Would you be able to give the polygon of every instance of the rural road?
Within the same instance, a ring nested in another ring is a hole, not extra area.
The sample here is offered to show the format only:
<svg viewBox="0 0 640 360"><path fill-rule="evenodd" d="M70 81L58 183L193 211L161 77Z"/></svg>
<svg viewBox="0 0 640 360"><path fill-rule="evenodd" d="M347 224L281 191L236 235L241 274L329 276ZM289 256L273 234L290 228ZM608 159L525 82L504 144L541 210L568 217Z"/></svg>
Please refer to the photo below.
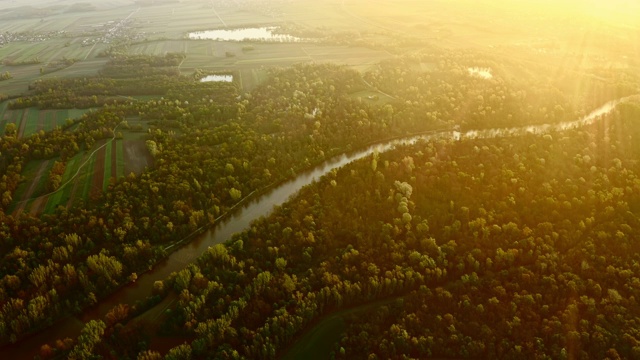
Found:
<svg viewBox="0 0 640 360"><path fill-rule="evenodd" d="M214 2L215 1L211 0L211 3L212 9L215 14L225 27L227 27L227 25L215 9Z"/></svg>

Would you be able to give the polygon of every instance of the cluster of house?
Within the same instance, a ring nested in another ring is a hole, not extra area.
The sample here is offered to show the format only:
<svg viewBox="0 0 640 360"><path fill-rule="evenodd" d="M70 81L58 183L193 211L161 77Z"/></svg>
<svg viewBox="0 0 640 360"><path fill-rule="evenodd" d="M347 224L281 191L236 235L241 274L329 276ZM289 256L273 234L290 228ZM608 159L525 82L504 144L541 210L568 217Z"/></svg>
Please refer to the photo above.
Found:
<svg viewBox="0 0 640 360"><path fill-rule="evenodd" d="M21 33L10 32L0 33L0 47L13 42L23 41L32 42L40 42L48 40L55 37L60 37L65 36L66 32L61 30L59 31L53 31L41 33L19 32Z"/></svg>
<svg viewBox="0 0 640 360"><path fill-rule="evenodd" d="M127 38L132 41L144 40L146 34L132 31L132 25L133 19L125 19L118 21L110 21L96 25L90 25L90 29L81 32L77 34L73 34L63 30L36 33L32 32L10 32L0 33L0 47L13 42L43 42L55 38L65 37L70 38L78 36L87 36L81 42L82 46L91 46L97 43L110 43L115 39Z"/></svg>

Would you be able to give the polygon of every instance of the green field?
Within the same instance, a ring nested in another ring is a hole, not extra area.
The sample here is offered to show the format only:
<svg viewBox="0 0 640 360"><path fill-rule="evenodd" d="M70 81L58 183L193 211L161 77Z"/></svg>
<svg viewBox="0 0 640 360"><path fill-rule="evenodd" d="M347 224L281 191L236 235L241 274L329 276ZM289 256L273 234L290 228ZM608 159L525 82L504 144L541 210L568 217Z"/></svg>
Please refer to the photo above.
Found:
<svg viewBox="0 0 640 360"><path fill-rule="evenodd" d="M26 114L27 114L26 121L23 137L27 137L33 134L42 127L40 123L40 112L35 109L30 108L25 110Z"/></svg>
<svg viewBox="0 0 640 360"><path fill-rule="evenodd" d="M125 164L123 148L123 141L121 140L116 140L116 178L118 179L123 176L124 176L124 168Z"/></svg>
<svg viewBox="0 0 640 360"><path fill-rule="evenodd" d="M92 193L106 190L110 182L114 164L116 178L123 176L126 162L123 149L123 140L117 139L113 141L102 142L90 151L83 151L68 160L62 179L61 185L69 183L48 197L42 208L42 213L51 213L60 205L76 205L83 201L88 200ZM23 174L24 178L29 180L20 184L14 195L14 203L10 210L15 211L18 207L25 200L24 212L32 211L31 207L35 204L34 199L47 193L46 185L48 176L55 159L49 160L29 161L25 167ZM124 139L140 139L145 133L124 131L123 135ZM105 160L103 169L96 169L96 158L100 152L104 152ZM95 175L100 177L101 185L100 189L92 189ZM28 191L34 185L32 193L29 199L23 199ZM40 177L36 177L42 165L46 166L43 170ZM99 150L89 157L92 153L104 144L104 149Z"/></svg>
<svg viewBox="0 0 640 360"><path fill-rule="evenodd" d="M5 114L8 103L9 102L5 101L0 103L0 134L4 134L5 124L6 126Z"/></svg>
<svg viewBox="0 0 640 360"><path fill-rule="evenodd" d="M63 58L84 60L86 58L96 50L93 46L84 46L81 44L82 38L54 38L41 42L30 42L24 41L12 42L0 48L0 59L3 61L10 61L15 62L28 61L37 58L42 62L37 67L46 67L47 64ZM27 65L21 65L17 66L5 66L8 71L12 72L12 70L21 66L29 66Z"/></svg>
<svg viewBox="0 0 640 360"><path fill-rule="evenodd" d="M31 199L45 193L45 188L48 175L53 165L54 161L48 160L41 160L37 161L30 161L26 164L22 174L26 179L30 179L31 181L21 183L16 190L14 196L14 200L19 200L23 199L34 181L35 182L32 194L28 197ZM31 205L32 200L26 202L25 209L29 209ZM14 211L19 204L14 203L10 210L10 211ZM39 170L43 165L44 167L40 177L37 177Z"/></svg>
<svg viewBox="0 0 640 360"><path fill-rule="evenodd" d="M0 48L0 73L9 72L14 78L2 82L0 93L15 95L27 92L29 84L37 80L55 77L95 75L108 59L94 57L106 48L107 44L98 44L94 46L81 46L82 38L56 38L45 41L36 43L23 41L10 43ZM81 60L68 67L41 75L41 68L46 70L49 63L55 63L64 58ZM6 65L3 61L11 61L16 62L33 60L39 58L40 63L24 65Z"/></svg>
<svg viewBox="0 0 640 360"><path fill-rule="evenodd" d="M124 160L118 161L117 156L114 156L114 147L116 150L116 154L118 148L122 149L122 140L116 139L111 142L109 142L105 148L106 155L105 160L103 188L102 190L106 190L109 184L109 179L112 175L113 167L114 162L121 165L123 167L118 171L123 172ZM117 165L115 171L118 172Z"/></svg>
<svg viewBox="0 0 640 360"><path fill-rule="evenodd" d="M90 194L92 186L91 180L92 178L90 173L85 172L77 181L79 181L79 185L78 187L81 191L79 198L83 200L89 199ZM96 160L95 156L88 161L86 165L86 169L93 169L95 165L95 160Z"/></svg>
<svg viewBox="0 0 640 360"><path fill-rule="evenodd" d="M112 158L112 154L113 140L107 143L105 148L106 158L104 166L103 183L103 190L106 190L108 188L109 182L112 172L113 165ZM115 140L117 145L119 142L121 148L121 141Z"/></svg>
<svg viewBox="0 0 640 360"><path fill-rule="evenodd" d="M192 49L189 48L189 41L185 40L159 40L155 41L152 41L140 43L133 45L130 49L130 54L164 55L165 53L180 52L189 53Z"/></svg>
<svg viewBox="0 0 640 360"><path fill-rule="evenodd" d="M0 104L0 129L4 130L4 126L8 123L15 123L18 129L24 128L21 137L27 137L41 130L46 132L52 130L58 126L63 127L66 123L67 119L74 119L80 117L91 109L70 109L42 110L35 108L18 109L12 110L7 108L8 101Z"/></svg>
<svg viewBox="0 0 640 360"><path fill-rule="evenodd" d="M44 213L50 213L54 211L57 206L66 204L73 189L73 183L69 183L69 184L61 188L56 192L47 198L48 200L44 208ZM76 173L80 166L84 161L84 157L85 153L79 153L68 161L62 178L61 185L66 184ZM80 174L76 179L76 181L82 180ZM82 169L87 169L86 167Z"/></svg>

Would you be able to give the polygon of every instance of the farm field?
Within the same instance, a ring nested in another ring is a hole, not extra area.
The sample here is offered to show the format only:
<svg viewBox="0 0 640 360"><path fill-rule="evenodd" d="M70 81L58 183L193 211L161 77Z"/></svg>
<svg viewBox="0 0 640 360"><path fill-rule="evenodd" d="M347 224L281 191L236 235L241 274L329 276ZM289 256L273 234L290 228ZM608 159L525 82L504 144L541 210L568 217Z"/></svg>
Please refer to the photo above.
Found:
<svg viewBox="0 0 640 360"><path fill-rule="evenodd" d="M38 64L17 66L4 66L0 61L0 73L9 72L13 78L3 81L0 87L0 98L7 95L18 95L28 91L29 84L37 79L40 75L40 65Z"/></svg>
<svg viewBox="0 0 640 360"><path fill-rule="evenodd" d="M74 202L80 199L88 198L91 188L89 185L94 174L94 169L95 157L88 157L86 152L81 152L70 159L67 163L61 184L65 184L72 179L74 180L66 185L62 185L56 192L49 194L46 187L48 173L54 160L36 161L32 161L27 165L27 169L32 168L40 169L44 167L44 171L37 174L41 175L21 184L16 191L16 201L13 210L14 215L20 212L35 214L46 213L52 213L58 205L70 205ZM85 163L84 167L80 166Z"/></svg>
<svg viewBox="0 0 640 360"><path fill-rule="evenodd" d="M8 102L6 101L2 102L0 102L0 130L4 131L4 125L6 124L5 117L5 112L8 106Z"/></svg>
<svg viewBox="0 0 640 360"><path fill-rule="evenodd" d="M42 63L38 65L46 67L46 64L52 61L61 59L65 57L69 59L83 59L89 55L92 50L94 50L92 46L83 46L81 38L77 37L75 38L56 38L50 39L44 42L36 42L38 43L24 41L14 42L0 48L0 58L3 62L8 61L16 62L27 61L38 57ZM7 69L16 68L13 66L7 66Z"/></svg>
<svg viewBox="0 0 640 360"><path fill-rule="evenodd" d="M385 51L366 48L330 45L321 45L309 43L271 43L249 42L231 42L204 40L158 40L132 45L129 52L133 54L162 55L171 52L187 52L187 57L181 65L182 70L189 69L226 66L235 67L240 67L252 64L261 64L282 63L282 65L303 61L328 62L350 65L372 64L393 56ZM252 50L242 49L247 46L251 46ZM229 57L228 52L234 56Z"/></svg>
<svg viewBox="0 0 640 360"><path fill-rule="evenodd" d="M144 132L123 131L123 137L119 139L98 141L91 151L83 151L68 160L62 179L60 188L51 194L47 189L47 177L56 159L30 161L25 167L24 176L28 181L23 182L16 191L13 206L9 209L13 213L29 213L33 214L52 213L60 205L70 207L99 196L103 191L107 189L112 179L116 179L132 172L138 174L151 165L152 160L144 143Z"/></svg>
<svg viewBox="0 0 640 360"><path fill-rule="evenodd" d="M54 161L52 160L44 160L42 161L31 161L26 164L23 174L24 177L30 180L19 186L14 195L14 199L19 199L21 200L14 203L12 212L14 213L31 212L29 211L33 206L33 200L43 193L46 186L46 182L47 176L53 165Z"/></svg>
<svg viewBox="0 0 640 360"><path fill-rule="evenodd" d="M0 15L0 19L3 23L3 30L10 32L37 31L48 32L52 31L85 32L95 29L101 26L111 20L118 20L125 17L130 13L139 8L130 2L124 1L113 0L96 3L96 11L88 12L84 11L80 12L70 11L66 11L62 6L76 3L71 1L62 1L57 3L67 3L54 10L50 7L44 6L42 1L20 1L19 8L15 2L7 2L7 4L0 4L0 9L4 10L4 14ZM33 9L44 9L44 11L38 12Z"/></svg>
<svg viewBox="0 0 640 360"><path fill-rule="evenodd" d="M49 131L58 126L64 126L67 120L81 117L85 113L91 109L52 109L42 110L35 108L17 109L13 110L7 108L8 102L3 102L0 106L0 129L4 130L5 124L15 123L18 130L18 137L27 137L39 131Z"/></svg>
<svg viewBox="0 0 640 360"><path fill-rule="evenodd" d="M101 68L105 65L109 58L90 58L85 61L80 61L67 68L42 76L42 79L59 77L57 78L69 77L94 76L98 74Z"/></svg>
<svg viewBox="0 0 640 360"><path fill-rule="evenodd" d="M16 95L26 92L30 83L39 79L45 79L55 77L78 76L88 76L95 75L108 59L94 57L106 48L106 44L98 44L94 46L81 46L78 39L60 38L37 43L25 42L15 42L0 48L0 73L9 72L13 78L2 82L0 94ZM58 70L47 72L48 64L55 63L63 58L80 60L71 66ZM16 62L27 61L38 58L41 63L15 66L5 65L3 61L11 61ZM40 73L42 68L46 74Z"/></svg>
<svg viewBox="0 0 640 360"><path fill-rule="evenodd" d="M277 0L259 5L240 2L182 2L178 4L158 4L152 7L143 7L131 16L148 35L148 38L155 39L164 37L173 38L183 38L186 32L216 28L232 28L250 25L254 26L283 23L284 19L280 15L281 11Z"/></svg>
<svg viewBox="0 0 640 360"><path fill-rule="evenodd" d="M267 4L252 2L200 2L162 3L151 6L138 6L129 2L114 0L97 5L97 11L78 13L57 13L44 17L42 22L30 18L18 19L6 14L4 23L12 31L67 31L69 37L56 37L40 42L16 41L0 47L0 59L20 62L38 57L43 63L35 65L13 66L0 65L0 72L9 71L14 78L3 82L0 94L15 95L25 92L31 81L56 77L89 76L96 75L108 59L95 56L110 47L109 43L99 43L94 46L81 46L84 40L98 38L102 31L124 19L130 19L130 31L141 36L126 49L129 54L163 55L170 52L184 52L188 56L179 67L184 75L198 69L213 71L239 71L244 92L254 88L261 81L254 73L264 67L288 66L300 62L329 62L346 65L362 72L370 70L372 65L401 54L422 51L426 43L437 40L440 46L455 48L465 47L510 58L521 63L527 62L533 52L543 58L539 63L565 62L568 70L587 63L591 66L624 67L628 61L621 58L620 64L602 63L593 53L604 50L615 54L615 46L607 46L598 35L583 43L578 36L567 35L568 45L555 38L556 28L531 30L534 15L553 19L556 13L541 13L537 9L504 7L499 9L487 7L476 13L463 10L470 4L468 0L423 2L412 0L402 1L408 6L396 6L392 3L377 3L374 8L361 0L334 0L319 2L295 2L273 1ZM328 36L338 40L333 44L307 42L293 43L230 42L207 40L187 40L186 36L189 31L261 26L281 26L286 30L309 32L319 37ZM44 75L40 75L40 68L63 57L81 59L70 67ZM580 55L557 51L563 45L582 51ZM493 11L496 20L485 24L476 20L489 16ZM456 15L444 18L439 14L446 13ZM245 49L250 44L253 50Z"/></svg>
<svg viewBox="0 0 640 360"><path fill-rule="evenodd" d="M150 41L136 44L131 46L129 50L130 54L162 55L171 52L181 52L188 53L190 49L189 46L191 41L185 40L154 40Z"/></svg>
<svg viewBox="0 0 640 360"><path fill-rule="evenodd" d="M196 69L201 69L207 71L237 71L240 75L243 91L249 91L262 82L266 78L264 68L275 66L289 66L296 63L305 62L314 62L318 63L329 62L350 66L360 71L366 71L373 65L394 56L386 51L359 47L353 47L333 45L323 45L307 43L269 43L247 42L232 42L201 40L188 40L162 40L146 42L132 45L129 50L130 54L163 55L170 52L187 52L187 57L180 66L182 73L186 75L190 74ZM251 50L246 49L247 46L251 46Z"/></svg>
<svg viewBox="0 0 640 360"><path fill-rule="evenodd" d="M61 31L89 33L112 21L119 21L130 16L138 27L147 34L149 38L154 39L167 37L172 38L180 38L188 31L207 29L214 27L230 27L251 24L270 24L283 21L268 12L275 7L271 4L264 4L261 8L234 2L225 2L214 6L209 2L188 2L157 4L153 6L140 6L130 1L123 1L111 0L95 4L96 11L75 13L53 12L44 17L23 17L30 15L26 10L0 4L0 10L7 7L10 9L1 17L4 29L11 32L36 31ZM33 7L42 8L41 2L33 2Z"/></svg>
<svg viewBox="0 0 640 360"><path fill-rule="evenodd" d="M11 32L36 31L65 31L86 36L106 25L128 18L132 20L136 31L143 33L147 39L181 39L190 31L265 25L294 25L304 29L330 33L350 32L350 36L376 38L380 41L387 41L399 35L405 38L416 38L437 40L443 45L456 47L465 46L494 46L517 43L524 44L534 44L546 41L556 41L557 28L551 27L529 31L540 19L557 20L566 9L555 11L546 11L544 6L523 6L518 2L511 4L503 1L501 6L488 5L480 8L473 6L475 2L467 0L446 1L440 0L433 1L403 0L400 7L397 2L376 2L376 6L370 6L370 2L359 0L330 0L318 2L300 1L293 2L283 1L256 2L250 1L207 2L183 1L179 3L157 3L152 6L140 6L132 2L113 0L95 4L96 11L75 13L60 11L41 17L31 15L9 4L0 4L0 10L6 10L0 17L3 23L3 30ZM637 21L637 5L629 4L630 8L621 7L619 11L604 18L605 24L616 22L631 24ZM586 7L576 6L574 11L588 19L602 15L589 13ZM36 7L43 7L35 2L31 2ZM466 10L473 7L477 9L472 12ZM443 18L442 13L450 14Z"/></svg>

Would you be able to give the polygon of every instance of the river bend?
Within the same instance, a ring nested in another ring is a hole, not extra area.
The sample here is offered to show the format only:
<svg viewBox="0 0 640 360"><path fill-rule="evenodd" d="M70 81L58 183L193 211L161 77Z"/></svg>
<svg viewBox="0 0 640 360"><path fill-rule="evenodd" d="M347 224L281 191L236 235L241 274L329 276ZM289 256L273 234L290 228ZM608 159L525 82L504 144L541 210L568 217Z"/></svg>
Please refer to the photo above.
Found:
<svg viewBox="0 0 640 360"><path fill-rule="evenodd" d="M234 213L218 223L213 227L175 251L149 271L139 276L137 281L121 288L84 313L81 319L74 317L63 319L50 328L0 350L3 358L12 359L20 359L31 358L37 354L42 344L52 342L66 337L77 338L85 321L101 318L114 306L122 303L131 304L150 296L154 281L166 279L170 273L180 270L196 260L209 246L227 241L233 234L247 229L253 221L263 216L268 216L274 207L282 204L304 187L333 170L344 166L350 162L370 156L375 152L382 153L401 145L408 145L423 141L438 139L450 139L454 140L519 136L529 134L541 134L576 128L592 123L615 108L618 104L640 95L635 95L611 101L594 110L587 115L577 120L553 124L530 125L521 127L501 128L461 131L449 130L397 139L378 144L347 154L338 155L288 181L283 183L239 208Z"/></svg>

